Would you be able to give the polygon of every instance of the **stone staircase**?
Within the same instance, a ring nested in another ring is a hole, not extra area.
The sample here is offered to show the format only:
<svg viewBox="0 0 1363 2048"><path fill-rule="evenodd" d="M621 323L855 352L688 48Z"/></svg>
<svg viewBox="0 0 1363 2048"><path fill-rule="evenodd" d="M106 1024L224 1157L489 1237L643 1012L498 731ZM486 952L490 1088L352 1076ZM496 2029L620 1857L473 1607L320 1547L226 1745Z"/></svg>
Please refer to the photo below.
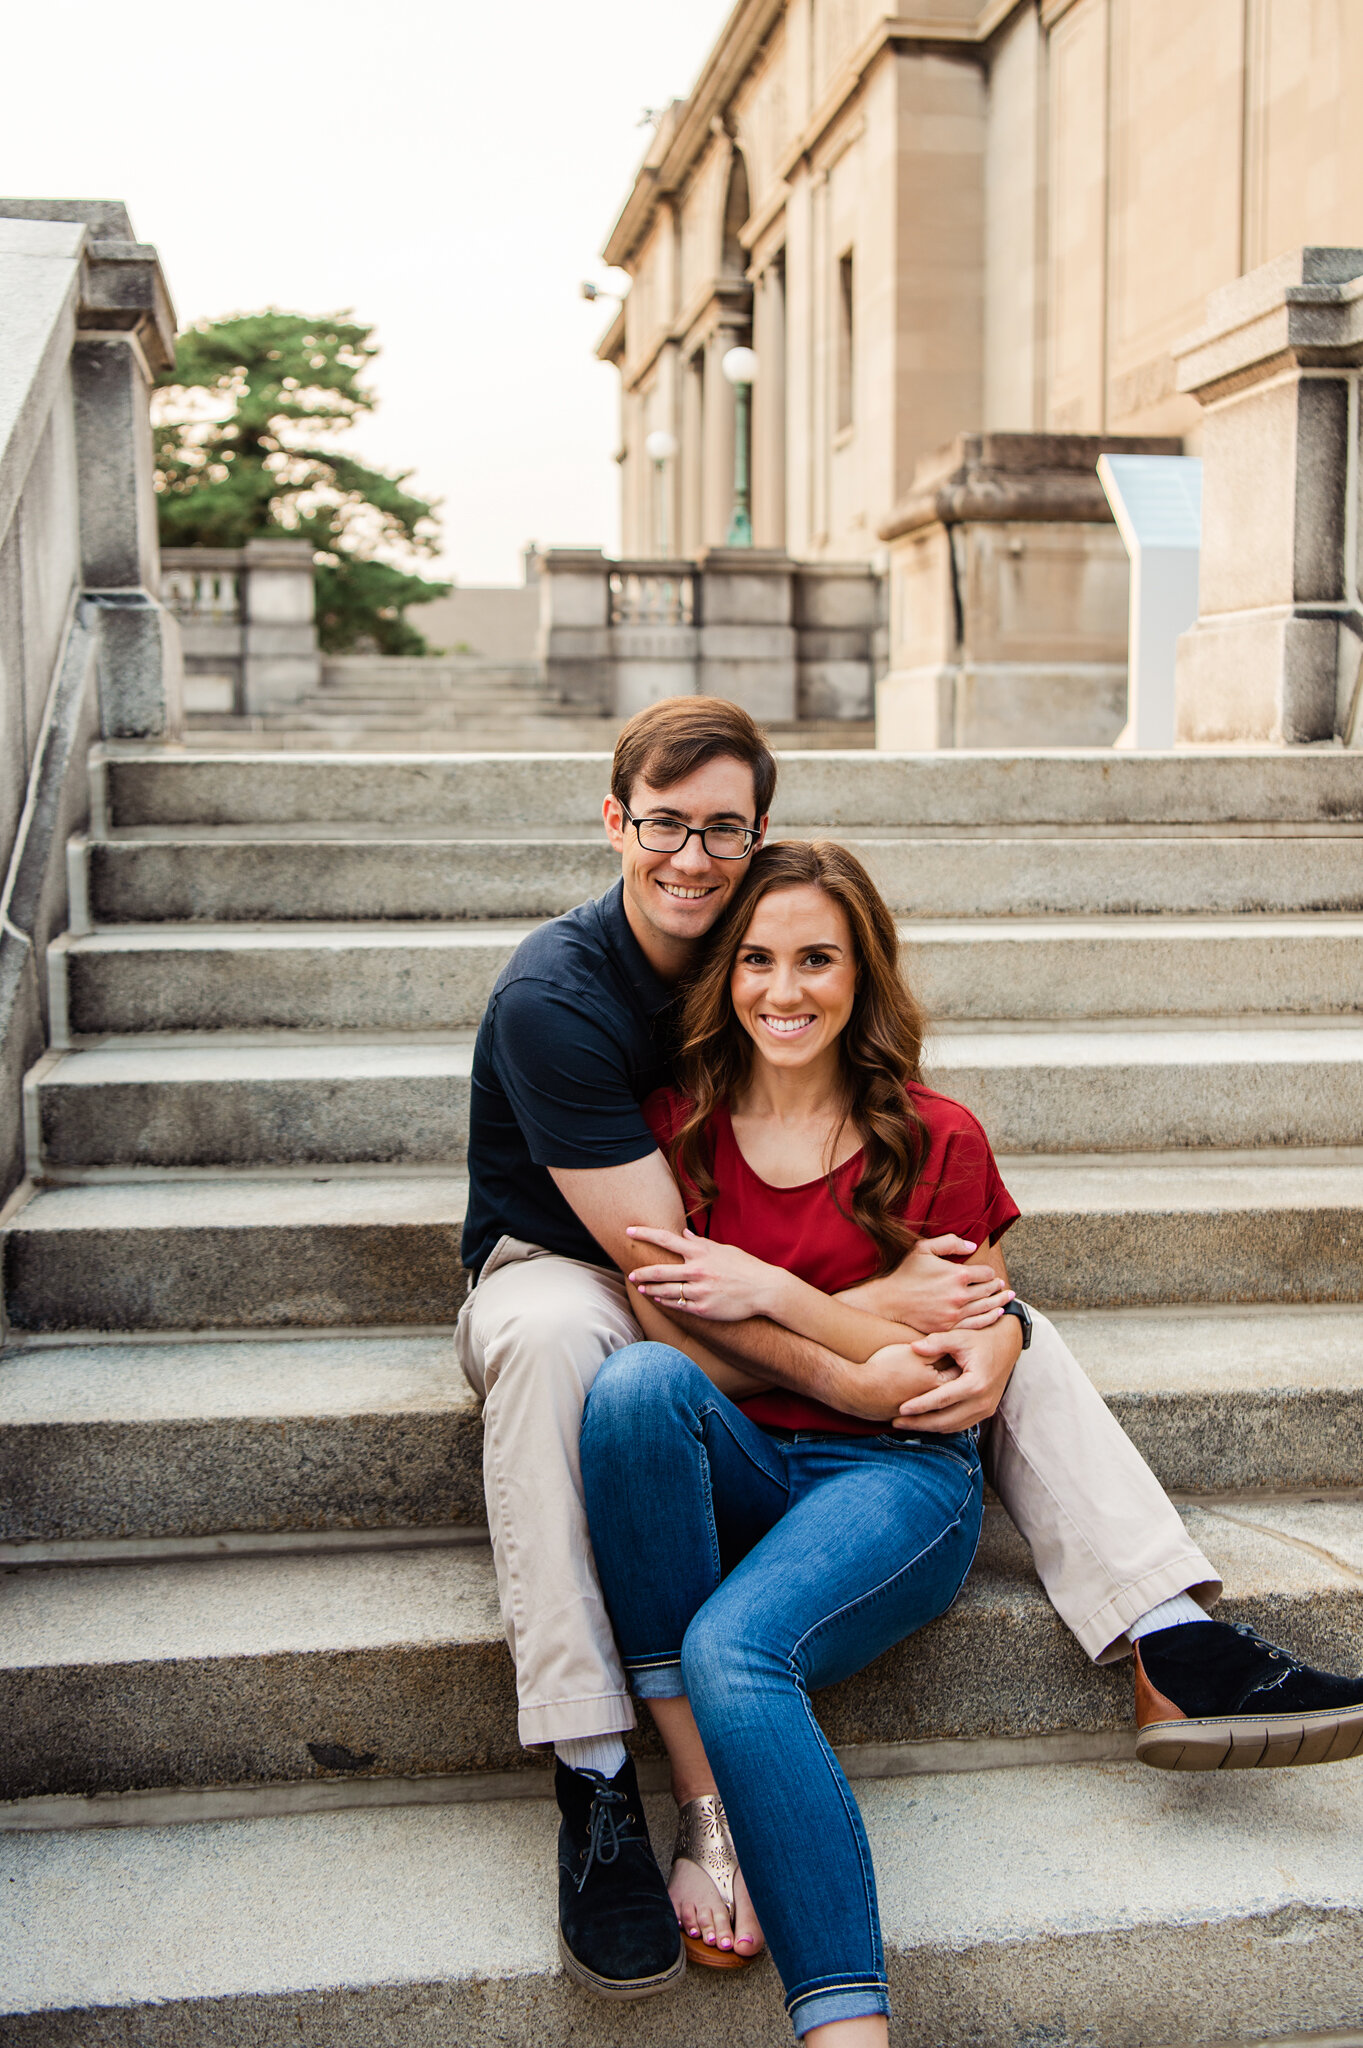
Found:
<svg viewBox="0 0 1363 2048"><path fill-rule="evenodd" d="M447 751L456 744L463 750L551 752L611 751L623 719L563 701L549 685L541 662L499 662L471 656L384 657L347 656L325 658L321 686L289 709L240 717L214 712L191 712L187 723L194 741L215 748L368 751ZM781 749L867 749L875 747L874 719L803 718L768 728Z"/></svg>
<svg viewBox="0 0 1363 2048"><path fill-rule="evenodd" d="M521 1751L482 1521L479 1421L452 1355L471 1036L494 977L520 935L613 879L599 824L603 758L115 748L97 758L91 833L70 848L71 930L51 951L53 1046L27 1082L31 1182L8 1216L0 1387L0 1893L20 1902L0 1943L0 2044L227 2044L776 2043L789 2038L771 1966L629 2009L596 2002L563 1979L554 1952L553 1814L542 1759ZM1025 1214L1006 1245L1015 1283L1057 1321L1225 1574L1225 1608L1338 1669L1363 1665L1363 767L1326 749L1218 755L793 755L783 762L778 829L854 839L901 917L908 970L936 1019L930 1077L982 1114ZM1018 1538L993 1510L977 1567L952 1614L819 1703L862 1799L876 1853L900 2044L1260 2042L1363 2025L1363 1769L1172 1778L1131 1763L1130 1667L1090 1667L1044 1601Z"/></svg>

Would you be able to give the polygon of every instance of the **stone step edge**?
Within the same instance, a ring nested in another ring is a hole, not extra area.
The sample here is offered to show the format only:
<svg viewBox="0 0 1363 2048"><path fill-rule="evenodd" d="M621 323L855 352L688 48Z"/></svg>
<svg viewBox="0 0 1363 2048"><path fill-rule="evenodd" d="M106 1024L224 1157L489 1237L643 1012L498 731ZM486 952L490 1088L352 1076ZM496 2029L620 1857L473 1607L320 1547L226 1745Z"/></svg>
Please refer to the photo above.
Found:
<svg viewBox="0 0 1363 2048"><path fill-rule="evenodd" d="M489 1542L486 1524L442 1524L276 1531L227 1530L205 1535L56 1539L49 1541L0 1542L0 1570L75 1567L95 1565L117 1566L225 1558L292 1556L475 1546L487 1550ZM1265 1496L1280 1503L1296 1496ZM1353 1499L1353 1493L1337 1497Z"/></svg>
<svg viewBox="0 0 1363 2048"><path fill-rule="evenodd" d="M93 1795L57 1794L0 1802L0 1833L61 1831L110 1826L156 1826L279 1817L353 1809L462 1804L552 1796L547 1750L545 1766L502 1772L349 1779L338 1776L313 1780L210 1787L156 1788ZM1135 1757L1135 1732L1056 1731L1016 1737L947 1738L918 1742L847 1745L835 1751L849 1780L874 1780L1036 1766L1131 1762ZM646 1794L669 1791L668 1764L663 1757L637 1759L638 1782Z"/></svg>

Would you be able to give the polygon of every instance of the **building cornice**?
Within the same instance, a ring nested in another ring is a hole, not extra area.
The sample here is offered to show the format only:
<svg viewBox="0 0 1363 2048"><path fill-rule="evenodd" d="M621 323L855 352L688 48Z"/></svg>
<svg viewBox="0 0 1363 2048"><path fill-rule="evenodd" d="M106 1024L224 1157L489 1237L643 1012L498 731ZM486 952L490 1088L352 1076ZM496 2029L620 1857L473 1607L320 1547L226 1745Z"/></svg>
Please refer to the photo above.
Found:
<svg viewBox="0 0 1363 2048"><path fill-rule="evenodd" d="M594 353L599 360L610 363L616 363L623 355L626 339L626 326L625 303L622 299L607 329L597 341Z"/></svg>
<svg viewBox="0 0 1363 2048"><path fill-rule="evenodd" d="M651 227L658 203L679 191L711 141L714 130L761 47L784 12L787 0L739 0L711 51L692 92L662 123L602 252L607 264L625 267ZM991 37L1025 0L989 0L970 20L921 15L884 17L839 74L778 169L782 179L817 143L886 46L923 45L978 47Z"/></svg>

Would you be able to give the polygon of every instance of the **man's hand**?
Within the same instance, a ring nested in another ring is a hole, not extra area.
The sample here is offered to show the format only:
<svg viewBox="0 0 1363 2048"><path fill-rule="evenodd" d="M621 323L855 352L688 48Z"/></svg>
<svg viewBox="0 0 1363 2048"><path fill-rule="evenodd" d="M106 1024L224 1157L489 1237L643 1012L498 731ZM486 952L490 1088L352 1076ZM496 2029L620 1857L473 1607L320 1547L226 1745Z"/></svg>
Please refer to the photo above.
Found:
<svg viewBox="0 0 1363 2048"><path fill-rule="evenodd" d="M962 1329L986 1329L996 1324L1013 1293L998 1269L1003 1262L994 1254L986 1254L991 1263L957 1264L951 1256L975 1254L977 1244L954 1235L921 1240L892 1273L839 1294L839 1301L931 1333Z"/></svg>
<svg viewBox="0 0 1363 2048"><path fill-rule="evenodd" d="M907 1348L921 1360L939 1367L955 1365L959 1371L935 1390L926 1391L902 1403L894 1428L946 1433L956 1433L989 1419L999 1407L1021 1350L1022 1330L1015 1317L1006 1317L989 1330L958 1330L917 1340Z"/></svg>
<svg viewBox="0 0 1363 2048"><path fill-rule="evenodd" d="M865 1420L898 1424L897 1416L913 1396L922 1397L941 1387L945 1377L955 1378L955 1366L948 1360L946 1372L916 1356L917 1345L891 1343L874 1352L864 1364L845 1364L825 1398L842 1413L855 1415Z"/></svg>
<svg viewBox="0 0 1363 2048"><path fill-rule="evenodd" d="M762 1316L781 1321L782 1292L789 1275L737 1247L699 1236L688 1228L680 1231L631 1225L626 1234L643 1248L654 1244L681 1263L643 1265L628 1273L629 1285L664 1308L677 1308L708 1319L734 1322Z"/></svg>

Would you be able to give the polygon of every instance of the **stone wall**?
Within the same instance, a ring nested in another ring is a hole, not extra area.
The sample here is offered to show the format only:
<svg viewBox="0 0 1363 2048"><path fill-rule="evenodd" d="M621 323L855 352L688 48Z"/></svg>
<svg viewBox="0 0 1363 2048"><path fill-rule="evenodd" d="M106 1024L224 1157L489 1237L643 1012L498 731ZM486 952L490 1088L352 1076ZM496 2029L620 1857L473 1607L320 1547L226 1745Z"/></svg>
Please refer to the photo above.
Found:
<svg viewBox="0 0 1363 2048"><path fill-rule="evenodd" d="M44 1044L46 1021L45 951L66 920L65 843L88 811L85 759L95 737L170 737L180 728L178 641L174 624L159 602L148 399L152 373L173 347L173 320L154 251L135 242L125 211L115 203L0 200L0 771L0 1203L24 1173L21 1080Z"/></svg>

